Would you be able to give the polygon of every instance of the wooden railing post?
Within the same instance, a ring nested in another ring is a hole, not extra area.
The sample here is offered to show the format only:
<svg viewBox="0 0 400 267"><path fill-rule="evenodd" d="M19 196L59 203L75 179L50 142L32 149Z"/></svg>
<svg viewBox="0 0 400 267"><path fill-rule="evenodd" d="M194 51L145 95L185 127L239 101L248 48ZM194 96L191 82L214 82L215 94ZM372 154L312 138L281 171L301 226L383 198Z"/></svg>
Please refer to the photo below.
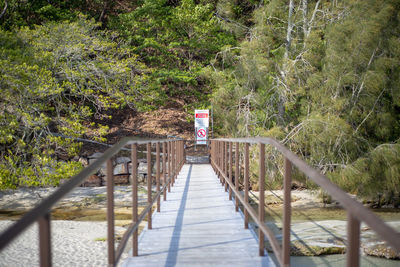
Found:
<svg viewBox="0 0 400 267"><path fill-rule="evenodd" d="M180 145L181 141L177 141L176 144L177 161L176 165L177 165L177 175L179 171L180 170L181 158L181 152ZM176 179L178 178L178 174L177 176L176 174Z"/></svg>
<svg viewBox="0 0 400 267"><path fill-rule="evenodd" d="M151 154L151 143L147 143L147 192L147 200L149 205L151 205L152 201L152 173ZM148 214L148 229L152 229L152 213L151 210Z"/></svg>
<svg viewBox="0 0 400 267"><path fill-rule="evenodd" d="M239 190L240 175L239 164L239 155L240 151L239 148L239 144L237 141L235 144L235 188L238 192ZM237 213L239 210L239 200L237 196L235 194L235 209Z"/></svg>
<svg viewBox="0 0 400 267"><path fill-rule="evenodd" d="M158 141L156 144L156 189L157 195L160 191L160 144ZM157 199L157 212L160 212L160 195Z"/></svg>
<svg viewBox="0 0 400 267"><path fill-rule="evenodd" d="M177 176L178 162L179 164L178 154L177 145L177 141L174 141L174 150L175 158L174 156L175 161L174 176L174 184L175 184Z"/></svg>
<svg viewBox="0 0 400 267"><path fill-rule="evenodd" d="M219 157L220 161L220 180L222 187L223 185L223 179L222 177L224 169L223 160L224 153L223 152L223 141L218 142L220 143L220 153Z"/></svg>
<svg viewBox="0 0 400 267"><path fill-rule="evenodd" d="M107 224L108 230L107 234L108 248L108 262L109 266L114 266L115 264L115 253L114 230L114 197L113 192L114 188L113 169L113 164L111 159L108 159L107 162L107 218Z"/></svg>
<svg viewBox="0 0 400 267"><path fill-rule="evenodd" d="M185 162L185 152L184 148L185 144L185 141L181 141L181 165L182 167Z"/></svg>
<svg viewBox="0 0 400 267"><path fill-rule="evenodd" d="M39 240L40 262L40 266L43 267L49 267L52 265L51 258L51 238L50 217L50 213L48 213L42 217L38 220L39 228Z"/></svg>
<svg viewBox="0 0 400 267"><path fill-rule="evenodd" d="M359 266L359 259L360 237L360 221L348 211L347 214L347 240L346 263L347 267L354 267Z"/></svg>
<svg viewBox="0 0 400 267"><path fill-rule="evenodd" d="M181 155L180 142L182 141L176 141L176 149L177 159L176 163L177 169L177 174L179 171L179 169L181 161ZM177 177L176 178L177 180Z"/></svg>
<svg viewBox="0 0 400 267"><path fill-rule="evenodd" d="M168 164L167 162L168 168L168 179L167 177L168 185L168 193L170 192L171 188L171 181L170 181L172 173L171 168L172 170L171 155L171 142L170 140L167 144L167 156Z"/></svg>
<svg viewBox="0 0 400 267"><path fill-rule="evenodd" d="M249 144L247 143L245 143L245 163L244 178L245 190L244 195L245 203L249 203ZM248 229L249 214L246 208L244 208L245 212L244 213L245 217L244 224L245 229Z"/></svg>
<svg viewBox="0 0 400 267"><path fill-rule="evenodd" d="M171 144L171 148L172 164L172 186L174 185L175 181L175 176L176 166L175 164L176 160L175 155L176 157L175 150L175 141L172 141Z"/></svg>
<svg viewBox="0 0 400 267"><path fill-rule="evenodd" d="M216 173L217 173L215 166L216 160L216 143L218 142L214 141L211 141L212 155L212 159L214 168Z"/></svg>
<svg viewBox="0 0 400 267"><path fill-rule="evenodd" d="M232 148L233 143L231 142L229 142L229 180L231 183L232 185L232 171L233 167L232 165L233 161ZM232 200L232 189L230 185L229 188L229 200Z"/></svg>
<svg viewBox="0 0 400 267"><path fill-rule="evenodd" d="M224 142L222 141L220 141L220 165L221 171L220 176L221 184L223 187L224 183L223 175L224 173Z"/></svg>
<svg viewBox="0 0 400 267"><path fill-rule="evenodd" d="M228 142L224 142L224 176L227 177L228 175ZM225 177L224 180L225 192L229 191L228 190L228 184L225 180Z"/></svg>
<svg viewBox="0 0 400 267"><path fill-rule="evenodd" d="M132 172L131 170L132 175L132 223L135 224L138 222L138 187L137 166L137 144L132 144L131 149ZM138 230L133 231L132 244L132 256L138 256Z"/></svg>
<svg viewBox="0 0 400 267"><path fill-rule="evenodd" d="M227 173L227 167L226 165L227 161L227 157L226 153L227 149L227 142L223 141L222 144L222 149L223 153L222 158L222 176L222 184L225 189L225 193L227 191L226 189L227 187L225 179L225 177Z"/></svg>
<svg viewBox="0 0 400 267"><path fill-rule="evenodd" d="M164 141L162 144L162 150L163 152L162 157L162 161L163 179L163 185L164 187L167 181L167 174L166 157L166 144ZM164 188L163 196L163 200L166 201L167 194L166 190L168 189Z"/></svg>
<svg viewBox="0 0 400 267"><path fill-rule="evenodd" d="M220 183L222 184L221 174L222 166L222 154L221 150L222 148L221 143L222 143L221 141L217 141L218 147L218 158L217 162L219 169L218 174L219 180L220 178Z"/></svg>
<svg viewBox="0 0 400 267"><path fill-rule="evenodd" d="M265 144L261 143L258 145L260 146L259 165L259 219L261 223L264 223L265 219L265 211L264 206L265 200L264 202L265 196L264 198L265 190ZM259 227L259 254L260 256L264 256L264 234Z"/></svg>
<svg viewBox="0 0 400 267"><path fill-rule="evenodd" d="M210 155L209 153L211 168L212 166L214 170L213 164L212 160L213 162L213 149L212 144L213 146L213 141L210 141Z"/></svg>
<svg viewBox="0 0 400 267"><path fill-rule="evenodd" d="M290 266L290 234L291 212L291 193L292 169L292 165L290 161L285 157L284 166L284 202L283 221L283 225L282 229L283 233L282 248L282 257L283 257L282 261L284 266Z"/></svg>

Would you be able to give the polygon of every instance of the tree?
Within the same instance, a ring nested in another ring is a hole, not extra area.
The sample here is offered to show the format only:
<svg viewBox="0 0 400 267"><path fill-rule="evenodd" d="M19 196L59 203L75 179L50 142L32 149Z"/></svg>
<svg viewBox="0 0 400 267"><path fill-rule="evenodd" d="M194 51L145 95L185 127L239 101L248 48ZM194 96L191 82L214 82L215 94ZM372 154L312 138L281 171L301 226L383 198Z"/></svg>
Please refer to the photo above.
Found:
<svg viewBox="0 0 400 267"><path fill-rule="evenodd" d="M379 172L387 174L382 180L385 185L378 190L390 191L388 184L396 184L400 177L393 172L384 171L388 164L378 165L377 157L386 157L396 166L396 149L376 149L382 146L392 147L400 141L399 90L399 15L400 7L398 1L387 0L375 1L328 1L318 0L280 1L270 0L254 11L254 24L247 39L243 40L239 47L220 52L214 64L213 75L216 88L212 101L217 112L217 121L221 120L221 133L237 135L267 135L276 137L315 166L350 191L359 193L360 187L350 181L354 175L346 177L353 170L366 180L357 184L372 184L369 177ZM365 168L365 162L373 162L374 168ZM377 187L367 195L372 198L378 191ZM236 114L235 119L225 118L224 114Z"/></svg>
<svg viewBox="0 0 400 267"><path fill-rule="evenodd" d="M196 3L192 0L175 1L157 0L146 0L132 12L120 15L117 21L111 24L127 39L134 50L148 66L152 67L154 71L151 77L155 90L161 91L159 103L167 103L173 98L178 97L189 105L195 102L206 102L209 91L207 83L202 74L202 69L224 45L236 42L232 35L222 30L217 20L213 15L213 6L209 4Z"/></svg>
<svg viewBox="0 0 400 267"><path fill-rule="evenodd" d="M90 131L94 137L101 138L105 133L106 127L88 122L94 117L103 118L107 109L127 106L138 109L150 101L152 93L146 86L147 69L137 59L130 49L120 48L117 43L109 40L109 33L96 30L98 26L94 21L80 17L77 21L60 23L50 22L32 29L22 28L15 33L1 32L0 43L0 60L3 67L0 71L0 87L2 91L0 98L0 139L2 160L0 164L2 187L22 185L36 185L57 184L62 175L76 172L79 168L79 164L72 162L61 162L56 159L70 160L79 150L80 144L70 139L63 139L59 134L71 137L81 137Z"/></svg>

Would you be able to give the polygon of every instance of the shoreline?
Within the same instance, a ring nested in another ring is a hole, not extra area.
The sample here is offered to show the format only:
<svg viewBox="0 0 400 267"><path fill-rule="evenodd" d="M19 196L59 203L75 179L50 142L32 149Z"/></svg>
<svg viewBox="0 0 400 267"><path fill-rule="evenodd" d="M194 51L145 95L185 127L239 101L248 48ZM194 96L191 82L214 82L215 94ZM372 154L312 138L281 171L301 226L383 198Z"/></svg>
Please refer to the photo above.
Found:
<svg viewBox="0 0 400 267"><path fill-rule="evenodd" d="M292 190L292 255L315 256L341 254L345 252L346 234L346 212L337 203L327 204L322 203L317 192L308 190ZM106 187L77 187L52 209L52 222L72 222L105 223L106 217ZM42 188L30 189L24 188L14 191L0 192L0 222L19 219L28 209L36 205L40 200L54 192L58 188ZM400 254L397 254L382 242L379 242L379 237L364 224L361 227L361 237L362 245L361 249L364 253L378 257L395 258L400 259ZM282 201L282 190L266 191L266 221L279 240L281 235ZM131 186L116 186L114 195L115 207L115 222L117 226L125 227L131 223ZM374 211L383 219L400 231L400 209L379 209ZM139 191L139 202L143 208L147 203L147 195L143 186ZM250 195L250 201L255 208L258 206L257 191ZM139 230L143 229L144 221Z"/></svg>

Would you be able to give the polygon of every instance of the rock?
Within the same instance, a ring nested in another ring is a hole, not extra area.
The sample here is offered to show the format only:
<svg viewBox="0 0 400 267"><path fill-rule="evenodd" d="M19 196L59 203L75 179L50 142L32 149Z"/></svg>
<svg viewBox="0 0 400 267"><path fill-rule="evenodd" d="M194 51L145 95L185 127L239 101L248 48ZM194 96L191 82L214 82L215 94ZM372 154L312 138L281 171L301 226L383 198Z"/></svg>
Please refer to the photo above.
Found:
<svg viewBox="0 0 400 267"><path fill-rule="evenodd" d="M129 184L129 176L131 175L118 175L114 176L114 184L119 185L125 185Z"/></svg>
<svg viewBox="0 0 400 267"><path fill-rule="evenodd" d="M126 174L130 174L130 172L131 168L129 168L129 164L131 167L131 159L127 157L119 157L115 160L115 164L116 164L114 168L114 175Z"/></svg>
<svg viewBox="0 0 400 267"><path fill-rule="evenodd" d="M97 152L88 157L88 164L92 164L94 162L103 155L103 153ZM106 163L102 164L102 165L98 171L98 175L102 176L106 175Z"/></svg>
<svg viewBox="0 0 400 267"><path fill-rule="evenodd" d="M132 160L128 157L119 157L115 159L115 164L124 164L132 162L130 161Z"/></svg>
<svg viewBox="0 0 400 267"><path fill-rule="evenodd" d="M103 155L103 153L97 152L93 154L88 157L89 164L90 164L92 163Z"/></svg>
<svg viewBox="0 0 400 267"><path fill-rule="evenodd" d="M156 172L156 163L154 162L152 162L152 173L155 174ZM160 158L160 173L162 173L162 162Z"/></svg>
<svg viewBox="0 0 400 267"><path fill-rule="evenodd" d="M307 245L306 243L299 241L293 241L295 242L291 242L290 255L295 256L318 256L325 255L340 254L344 254L346 249L344 246L337 246L333 245L327 246L321 246L317 245L313 246ZM272 252L272 247L270 251Z"/></svg>
<svg viewBox="0 0 400 267"><path fill-rule="evenodd" d="M139 160L138 172L139 174L143 174L143 173L147 174L147 161L145 160L141 160L140 162ZM153 162L152 160L152 174L154 175L156 172L156 166L155 161ZM163 170L161 158L160 159L160 172L161 174Z"/></svg>
<svg viewBox="0 0 400 267"><path fill-rule="evenodd" d="M128 176L130 172L129 172L127 164L123 163L124 164L119 164L114 167L113 174L116 175L128 174Z"/></svg>
<svg viewBox="0 0 400 267"><path fill-rule="evenodd" d="M139 174L147 174L147 162L139 162L138 171Z"/></svg>
<svg viewBox="0 0 400 267"><path fill-rule="evenodd" d="M380 243L370 243L366 245L363 249L363 250L366 255L379 257L383 257L389 259L397 260L400 259L400 253L396 253L396 251L391 247L387 245L383 242L378 242Z"/></svg>
<svg viewBox="0 0 400 267"><path fill-rule="evenodd" d="M114 175L114 185L128 185L130 182L130 178L129 180L130 175ZM107 186L107 181L105 178L103 184L105 186Z"/></svg>
<svg viewBox="0 0 400 267"><path fill-rule="evenodd" d="M145 182L147 175L147 173L138 173L138 182L141 183Z"/></svg>
<svg viewBox="0 0 400 267"><path fill-rule="evenodd" d="M92 175L84 181L80 186L83 187L98 187L102 185L102 181L101 177L100 177L96 175Z"/></svg>
<svg viewBox="0 0 400 267"><path fill-rule="evenodd" d="M89 165L89 160L87 158L81 157L78 159L78 163L79 162L85 167Z"/></svg>

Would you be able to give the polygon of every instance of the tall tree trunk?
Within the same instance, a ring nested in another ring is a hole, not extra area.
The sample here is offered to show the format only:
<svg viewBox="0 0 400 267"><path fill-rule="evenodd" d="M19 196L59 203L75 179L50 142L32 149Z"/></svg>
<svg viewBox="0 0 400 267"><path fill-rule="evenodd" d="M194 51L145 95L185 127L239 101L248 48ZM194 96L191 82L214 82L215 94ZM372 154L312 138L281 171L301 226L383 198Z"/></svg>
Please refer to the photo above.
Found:
<svg viewBox="0 0 400 267"><path fill-rule="evenodd" d="M288 71L288 62L290 54L290 51L292 39L292 33L294 24L293 22L294 0L290 0L289 5L288 23L286 39L285 53L284 54L283 63L281 72L282 80L283 83L286 84L286 78ZM283 88L282 93L281 91L279 95L278 112L278 124L282 126L284 125L285 117L285 112L286 94Z"/></svg>
<svg viewBox="0 0 400 267"><path fill-rule="evenodd" d="M294 6L294 0L290 0L289 5L288 23L286 39L286 44L284 58L285 61L289 58L292 39L293 21L292 21Z"/></svg>
<svg viewBox="0 0 400 267"><path fill-rule="evenodd" d="M306 44L306 39L308 35L309 26L308 17L308 0L302 0L302 4L303 20L303 45L305 48Z"/></svg>

